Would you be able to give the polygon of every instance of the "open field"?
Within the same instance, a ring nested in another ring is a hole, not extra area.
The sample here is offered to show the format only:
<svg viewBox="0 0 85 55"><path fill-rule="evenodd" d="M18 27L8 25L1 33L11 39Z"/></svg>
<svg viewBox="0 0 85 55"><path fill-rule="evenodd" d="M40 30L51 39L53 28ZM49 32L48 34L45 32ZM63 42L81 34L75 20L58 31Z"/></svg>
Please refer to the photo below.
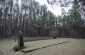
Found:
<svg viewBox="0 0 85 55"><path fill-rule="evenodd" d="M1 40L0 43L0 55L85 55L85 39L78 39L64 38L60 38L56 39L44 40L37 41L27 42L25 42L25 46L28 47L24 50L34 49L32 48L38 48L38 47L40 48L33 51L24 53L21 51L15 52L14 53L13 48L17 43L13 40L8 41L10 40ZM60 42L65 42L68 41L70 41L66 43L62 43ZM60 43L62 44L57 44ZM46 48L41 48L44 47ZM45 47L46 46L48 47Z"/></svg>

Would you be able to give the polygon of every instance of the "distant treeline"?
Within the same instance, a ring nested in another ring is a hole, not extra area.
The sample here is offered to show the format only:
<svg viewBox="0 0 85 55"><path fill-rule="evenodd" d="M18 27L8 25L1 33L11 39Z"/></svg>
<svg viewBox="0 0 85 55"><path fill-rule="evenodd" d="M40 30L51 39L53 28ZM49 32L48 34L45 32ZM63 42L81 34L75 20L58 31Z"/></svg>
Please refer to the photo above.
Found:
<svg viewBox="0 0 85 55"><path fill-rule="evenodd" d="M79 37L80 38L84 38L85 30L85 24L84 20L85 21L82 17L84 17L80 14L82 13L78 11L81 11L79 10L80 8L79 4L74 2L72 7L73 8L69 10L67 14L63 8L62 11L62 15L60 16L55 16L51 11L47 10L47 6L45 5L41 5L37 2L34 0L21 0L21 4L20 5L18 0L0 0L0 38L10 38L12 36L16 36L18 31L22 30L20 31L22 31L24 36L46 36L50 37L48 36L65 37L74 37L72 38L76 37L75 38ZM82 8L81 10L83 10Z"/></svg>

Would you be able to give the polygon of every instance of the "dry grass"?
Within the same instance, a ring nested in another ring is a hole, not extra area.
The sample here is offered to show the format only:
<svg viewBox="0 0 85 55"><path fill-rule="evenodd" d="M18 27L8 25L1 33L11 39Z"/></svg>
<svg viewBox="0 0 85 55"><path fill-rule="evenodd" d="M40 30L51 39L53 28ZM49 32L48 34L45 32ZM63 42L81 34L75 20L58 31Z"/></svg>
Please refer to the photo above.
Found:
<svg viewBox="0 0 85 55"><path fill-rule="evenodd" d="M75 39L61 38L62 39L58 39L52 40L54 39L50 40L46 40L42 41L44 40L39 41L27 42L25 42L25 46L26 45L33 47L31 46L35 47L34 46L36 47L38 45L42 45L40 46L44 45L48 44L47 45L51 43L55 43L68 40L72 42L70 42L66 43L52 46L40 49L30 52L29 52L25 54L24 53L20 51L16 52L15 53L12 49L16 44L17 43L12 40L10 41L8 40L4 41L0 41L0 55L85 55L85 39L77 39L79 40Z"/></svg>

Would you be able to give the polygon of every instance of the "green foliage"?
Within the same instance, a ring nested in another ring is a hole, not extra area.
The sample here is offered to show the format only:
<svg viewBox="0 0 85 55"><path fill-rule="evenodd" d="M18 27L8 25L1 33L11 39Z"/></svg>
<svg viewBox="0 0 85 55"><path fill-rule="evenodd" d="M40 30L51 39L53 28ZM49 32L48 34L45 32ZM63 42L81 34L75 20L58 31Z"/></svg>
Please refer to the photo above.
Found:
<svg viewBox="0 0 85 55"><path fill-rule="evenodd" d="M61 26L66 26L64 27L69 26L79 26L84 25L84 22L82 18L80 17L82 17L80 13L79 12L79 8L80 8L79 4L74 2L72 7L73 8L69 10L67 15L64 14L64 16L60 18L59 16L58 18L58 22L59 22L63 25Z"/></svg>
<svg viewBox="0 0 85 55"><path fill-rule="evenodd" d="M78 3L73 3L73 7L72 8L69 12L70 16L69 14L70 24L68 25L74 25L78 26L79 24L79 26L83 25L83 19L82 19L80 14L79 11L79 7Z"/></svg>
<svg viewBox="0 0 85 55"><path fill-rule="evenodd" d="M6 35L6 34L10 33L11 35L15 35L19 30L23 31L25 37L25 35L33 36L31 35L33 35L37 36L39 33L40 31L41 33L41 35L48 35L49 31L49 29L51 29L55 27L55 22L57 26L57 21L54 20L57 20L55 15L50 11L47 10L47 6L45 5L41 5L37 2L34 0L28 0L30 1L26 0L21 0L21 5L17 3L19 2L17 1L14 2L13 0L6 0L8 1L4 0L4 4L3 5L2 0L0 3L2 7L0 10L0 15L1 13L0 18L0 22L1 21L4 21L2 22L3 26L0 27L0 29L3 29L5 31L0 31L0 34L4 33L5 37ZM44 32L46 29L47 31L44 33ZM2 16L3 18L3 20L1 18ZM2 12L3 11L5 12ZM39 32L38 31L39 29Z"/></svg>

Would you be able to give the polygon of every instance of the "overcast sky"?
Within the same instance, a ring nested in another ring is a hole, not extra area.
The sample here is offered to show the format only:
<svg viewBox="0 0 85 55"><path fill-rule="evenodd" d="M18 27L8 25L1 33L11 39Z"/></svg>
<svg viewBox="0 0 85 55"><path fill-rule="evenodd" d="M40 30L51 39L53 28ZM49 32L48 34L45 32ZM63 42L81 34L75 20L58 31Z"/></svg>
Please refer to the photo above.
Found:
<svg viewBox="0 0 85 55"><path fill-rule="evenodd" d="M47 0L35 0L38 1L40 5L45 4L47 5L48 9L49 10L53 12L56 16L59 15L61 15L62 12L61 11L62 7L55 5L51 5L47 3ZM71 10L71 5L70 7L66 7L65 9L66 13L70 8Z"/></svg>

